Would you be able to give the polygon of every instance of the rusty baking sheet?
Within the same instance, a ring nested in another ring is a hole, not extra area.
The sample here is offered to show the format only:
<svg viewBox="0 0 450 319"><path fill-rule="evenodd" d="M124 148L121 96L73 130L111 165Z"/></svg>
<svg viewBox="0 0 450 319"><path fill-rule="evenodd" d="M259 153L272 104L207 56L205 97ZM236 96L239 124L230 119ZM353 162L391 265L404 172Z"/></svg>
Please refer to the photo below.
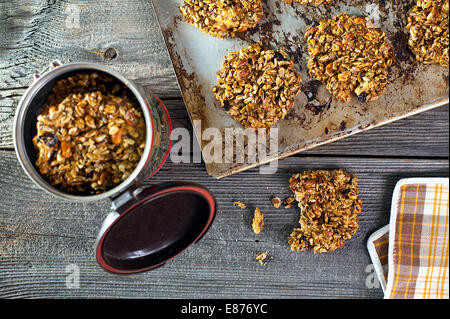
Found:
<svg viewBox="0 0 450 319"><path fill-rule="evenodd" d="M401 1L388 0L370 1L347 1L335 0L332 5L315 7L301 5L297 3L290 5L283 0L265 0L264 5L264 16L257 27L235 38L222 40L211 36L184 22L179 11L182 0L153 0L155 10L170 55L189 115L194 124L194 131L203 151L206 145L210 153L211 136L205 136L207 128L218 128L223 135L227 128L241 128L239 124L229 117L215 99L211 90L216 82L216 72L221 68L222 58L231 52L258 41L272 49L282 49L296 62L295 68L303 77L302 93L295 99L295 106L284 119L277 124L278 136L273 136L278 142L278 150L270 150L267 143L267 156L260 157L255 160L247 160L239 154L227 155L224 150L221 160L205 161L208 173L214 177L219 178L278 159L396 120L448 103L449 87L449 70L439 65L425 65L415 62L414 58L407 46L408 35L405 29L408 12L414 5L415 0ZM308 76L306 67L307 47L304 35L307 28L317 24L320 20L331 17L341 12L368 17L386 33L390 42L394 46L397 61L390 71L391 82L383 95L376 101L368 103L360 103L355 96L349 103L343 103L333 100L323 85Z"/></svg>

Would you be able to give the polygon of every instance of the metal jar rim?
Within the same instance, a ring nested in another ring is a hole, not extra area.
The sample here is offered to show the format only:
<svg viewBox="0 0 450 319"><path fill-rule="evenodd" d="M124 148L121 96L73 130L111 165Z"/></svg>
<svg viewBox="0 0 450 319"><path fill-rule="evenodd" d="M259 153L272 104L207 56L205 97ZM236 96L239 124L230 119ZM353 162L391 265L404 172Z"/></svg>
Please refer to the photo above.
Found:
<svg viewBox="0 0 450 319"><path fill-rule="evenodd" d="M26 173L35 184L49 193L60 198L78 201L91 201L109 198L124 191L133 183L137 183L137 177L144 167L151 152L153 141L153 130L152 117L145 100L139 90L137 86L116 71L108 67L92 63L69 63L54 68L39 76L39 78L32 83L23 95L18 104L14 120L13 132L14 144L15 149L19 162ZM29 109L31 103L41 88L55 77L78 70L94 70L104 72L112 76L122 82L126 87L130 89L138 101L143 113L146 127L146 142L142 156L138 164L131 174L125 180L115 187L103 193L94 195L75 195L63 192L54 187L47 182L36 169L29 157L25 148L23 129L24 116Z"/></svg>

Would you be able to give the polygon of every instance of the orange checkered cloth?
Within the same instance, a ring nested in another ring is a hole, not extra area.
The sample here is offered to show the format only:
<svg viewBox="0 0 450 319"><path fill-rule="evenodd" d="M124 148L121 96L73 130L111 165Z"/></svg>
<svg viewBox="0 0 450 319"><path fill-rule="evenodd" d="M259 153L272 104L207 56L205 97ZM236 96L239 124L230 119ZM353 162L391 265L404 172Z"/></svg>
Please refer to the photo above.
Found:
<svg viewBox="0 0 450 319"><path fill-rule="evenodd" d="M411 178L400 180L395 187L392 201L390 223L377 231L369 237L367 245L373 264L385 294L385 298L392 299L406 299L410 298L423 299L449 299L449 231L448 227L449 217L449 178Z"/></svg>

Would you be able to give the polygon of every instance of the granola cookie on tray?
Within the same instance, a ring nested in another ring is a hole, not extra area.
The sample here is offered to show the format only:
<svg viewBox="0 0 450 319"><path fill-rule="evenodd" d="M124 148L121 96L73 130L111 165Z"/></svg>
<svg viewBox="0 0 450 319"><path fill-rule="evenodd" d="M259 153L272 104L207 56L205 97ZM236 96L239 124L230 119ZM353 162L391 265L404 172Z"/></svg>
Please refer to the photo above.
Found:
<svg viewBox="0 0 450 319"><path fill-rule="evenodd" d="M369 25L365 18L342 13L332 18L320 21L319 25L308 29L304 35L307 40L309 57L307 65L311 77L324 83L334 98L343 102L348 102L353 91L361 102L368 102L376 100L385 90L389 82L388 76L389 68L395 61L393 46L387 42L385 33L379 29Z"/></svg>
<svg viewBox="0 0 450 319"><path fill-rule="evenodd" d="M289 241L292 250L301 251L311 249L316 253L329 252L341 248L351 236L355 234L358 229L358 215L362 210L362 201L358 197L359 192L357 186L358 180L356 176L340 169L329 171L325 170L311 171L306 171L292 176L289 181L291 190L293 191L301 209L300 228L295 228L290 236Z"/></svg>
<svg viewBox="0 0 450 319"><path fill-rule="evenodd" d="M447 68L449 67L449 0L418 0L416 5L411 12L408 18L408 23L407 28L410 33L408 44L410 48L415 55L417 61L427 64L438 63Z"/></svg>
<svg viewBox="0 0 450 319"><path fill-rule="evenodd" d="M182 14L185 21L190 24L215 37L223 38L230 37L234 37L236 33L240 33L256 26L260 20L263 14L262 4L262 0L219 0L215 1L211 0L186 0L180 8Z"/></svg>
<svg viewBox="0 0 450 319"><path fill-rule="evenodd" d="M284 118L287 113L294 105L294 99L300 92L302 77L293 71L294 62L288 59L287 54L281 50L275 51L262 48L259 42L232 53L224 58L222 69L218 71L217 83L213 88L214 95L228 114L246 128L258 129L260 128L267 129L276 124L279 120Z"/></svg>

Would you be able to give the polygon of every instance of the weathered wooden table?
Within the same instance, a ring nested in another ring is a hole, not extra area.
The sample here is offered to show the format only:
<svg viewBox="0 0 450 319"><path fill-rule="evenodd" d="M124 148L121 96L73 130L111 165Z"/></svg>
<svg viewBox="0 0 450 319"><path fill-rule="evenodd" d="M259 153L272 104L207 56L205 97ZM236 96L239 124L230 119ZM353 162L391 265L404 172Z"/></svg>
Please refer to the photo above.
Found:
<svg viewBox="0 0 450 319"><path fill-rule="evenodd" d="M149 0L110 1L106 0L59 1L55 0L0 0L0 297L57 298L127 297L212 298L380 298L384 295L377 281L366 247L366 241L371 233L388 223L391 197L395 182L401 178L417 176L448 176L449 134L448 106L441 107L281 160L276 174L260 175L257 168L218 181L208 176L202 163L176 164L169 160L150 183L157 183L170 180L187 180L203 184L213 192L218 201L218 213L210 230L201 241L163 267L147 273L123 277L107 273L98 266L94 257L94 242L101 223L109 210L109 201L103 201L86 204L66 202L55 198L38 189L25 174L17 161L12 142L12 122L18 100L37 72L56 58L63 62L88 61L109 65L138 83L152 88L165 102L174 121L174 127L192 128ZM289 196L288 179L292 173L303 169L343 168L358 175L363 208L360 218L360 230L341 250L326 254L315 254L308 252L291 252L286 239L299 220L299 209L274 209L269 200L272 195ZM259 236L253 233L250 225L252 210L257 205L265 214L265 229ZM266 250L273 258L264 267L255 261L255 254ZM232 205L234 200L244 200L251 207L243 210ZM73 280L78 272L80 281Z"/></svg>

